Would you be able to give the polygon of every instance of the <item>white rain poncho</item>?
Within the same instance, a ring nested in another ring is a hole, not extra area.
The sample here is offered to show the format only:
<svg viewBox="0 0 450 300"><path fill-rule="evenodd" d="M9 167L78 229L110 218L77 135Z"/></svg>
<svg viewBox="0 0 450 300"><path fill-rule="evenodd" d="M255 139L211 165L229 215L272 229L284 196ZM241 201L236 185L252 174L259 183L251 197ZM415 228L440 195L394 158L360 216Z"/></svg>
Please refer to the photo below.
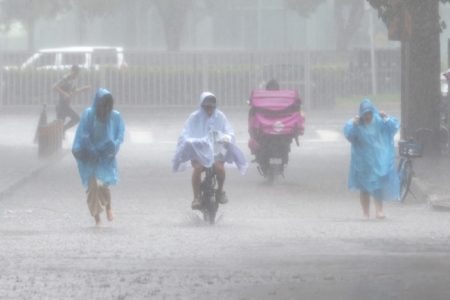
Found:
<svg viewBox="0 0 450 300"><path fill-rule="evenodd" d="M353 124L353 119L349 120L344 127L344 135L351 144L351 158L348 183L348 188L352 190L357 190L367 192L377 200L382 201L398 200L400 191L399 178L396 170L395 163L394 137L400 126L398 120L390 116L383 119L370 100L366 99L360 104L359 114L360 122L356 125ZM373 118L371 124L364 124L361 118L368 111L373 112Z"/></svg>
<svg viewBox="0 0 450 300"><path fill-rule="evenodd" d="M174 172L186 170L187 161L199 161L204 167L211 167L215 161L213 147L213 141L207 137L211 131L219 131L226 135L230 136L230 143L227 145L225 153L223 153L223 161L228 164L235 164L243 175L248 167L248 164L241 150L235 144L234 132L226 116L216 108L210 117L201 106L206 97L215 95L205 92L200 97L199 109L191 114L186 123L179 137L175 157L172 159Z"/></svg>
<svg viewBox="0 0 450 300"><path fill-rule="evenodd" d="M89 182L94 176L104 183L110 185L114 185L118 183L117 164L115 157L119 150L120 144L123 143L125 127L120 113L114 110L110 114L109 118L106 123L98 120L96 116L96 109L100 98L110 93L104 89L99 89L95 96L93 105L85 110L78 126L72 148L72 152L77 161L80 176L84 187L88 188Z"/></svg>

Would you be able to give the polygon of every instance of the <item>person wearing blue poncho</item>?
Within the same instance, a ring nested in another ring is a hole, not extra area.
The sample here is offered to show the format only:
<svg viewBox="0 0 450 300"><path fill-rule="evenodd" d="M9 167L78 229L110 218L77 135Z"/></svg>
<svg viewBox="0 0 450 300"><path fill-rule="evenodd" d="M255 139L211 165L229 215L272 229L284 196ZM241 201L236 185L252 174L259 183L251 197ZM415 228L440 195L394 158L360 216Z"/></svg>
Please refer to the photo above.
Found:
<svg viewBox="0 0 450 300"><path fill-rule="evenodd" d="M112 221L115 218L111 208L111 199L109 185L116 185L118 181L116 156L123 141L125 128L122 118L119 112L113 110L113 105L114 101L110 92L104 89L99 89L95 96L93 105L85 110L81 118L80 124L77 129L73 145L72 152L77 161L79 172L83 185L87 190L87 203L91 214L95 219L97 227L101 226L100 214L103 210L101 206L105 206L108 221Z"/></svg>
<svg viewBox="0 0 450 300"><path fill-rule="evenodd" d="M216 98L212 93L206 92L200 96L200 105L199 109L191 114L184 127L178 140L176 153L172 161L174 172L181 171L186 169L186 163L190 161L194 169L192 176L192 184L194 199L191 205L192 209L200 209L201 205L199 198L201 178L201 174L207 166L208 168L214 165L218 184L218 189L216 198L219 203L224 204L228 202L226 194L223 190L225 179L225 163L235 163L239 170L244 174L248 165L243 153L234 144L235 140L234 133L230 123L224 113L217 109L216 110L217 102ZM228 144L225 154L214 155L213 146L208 138L208 134L212 131L220 131L224 139Z"/></svg>
<svg viewBox="0 0 450 300"><path fill-rule="evenodd" d="M375 200L376 218L384 220L385 216L382 211L382 203L385 201L398 200L400 188L399 178L395 166L394 137L400 126L399 121L383 112L378 112L370 100L364 99L360 105L358 116L348 121L344 128L344 135L351 144L351 158L348 183L348 188L352 190L356 190L360 191L360 199L365 219L369 219L370 201L371 195Z"/></svg>

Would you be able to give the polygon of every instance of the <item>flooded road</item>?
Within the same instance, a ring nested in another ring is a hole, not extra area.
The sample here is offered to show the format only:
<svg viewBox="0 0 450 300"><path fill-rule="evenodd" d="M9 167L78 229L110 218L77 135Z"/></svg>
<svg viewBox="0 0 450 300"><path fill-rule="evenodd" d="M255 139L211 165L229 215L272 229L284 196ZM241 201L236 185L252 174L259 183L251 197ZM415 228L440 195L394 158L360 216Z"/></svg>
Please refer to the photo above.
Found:
<svg viewBox="0 0 450 300"><path fill-rule="evenodd" d="M450 219L448 214L432 212L421 199L404 203L388 203L383 206L388 219L381 221L374 219L374 208L372 203L372 221L363 221L358 194L346 190L350 146L341 133L344 123L352 114L314 113L307 116L305 137L300 138L300 148L293 145L285 175L273 186L268 186L252 163L245 177L236 169L228 169L225 188L230 202L219 208L217 225L211 226L203 223L198 212L190 211L192 193L190 183L191 170L176 174L171 172L171 163L178 135L190 111L138 109L126 108L122 112L127 129L126 138L117 158L121 184L111 188L112 204L116 219L109 224L103 214L103 228L93 228L94 220L89 214L74 158L69 153L57 164L51 166L0 203L0 299L296 299L447 299L450 280ZM247 115L245 110L224 109L235 130L237 143L249 161L253 159L247 147ZM64 146L68 149L74 132L69 132Z"/></svg>

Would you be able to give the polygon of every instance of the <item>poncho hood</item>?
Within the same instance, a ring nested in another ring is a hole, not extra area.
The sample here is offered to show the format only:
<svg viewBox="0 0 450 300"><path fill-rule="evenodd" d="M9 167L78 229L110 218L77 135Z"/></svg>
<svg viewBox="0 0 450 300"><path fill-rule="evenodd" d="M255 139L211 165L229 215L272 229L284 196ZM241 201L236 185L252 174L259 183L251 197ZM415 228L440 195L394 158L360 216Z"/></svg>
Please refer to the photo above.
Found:
<svg viewBox="0 0 450 300"><path fill-rule="evenodd" d="M218 114L218 112L217 108L216 108L211 116L210 117L202 107L202 105L206 97L211 96L215 97L215 95L213 93L209 92L204 92L200 95L199 102L199 112L202 116L207 118L212 117L216 118Z"/></svg>
<svg viewBox="0 0 450 300"><path fill-rule="evenodd" d="M361 117L367 112L371 112L375 115L379 115L379 113L378 111L373 104L369 99L364 99L361 103L359 109L359 118L363 118Z"/></svg>
<svg viewBox="0 0 450 300"><path fill-rule="evenodd" d="M97 108L99 100L104 96L109 94L110 95L112 94L107 90L103 88L99 88L99 89L96 93L94 97L94 99L93 103L91 107L93 110L95 112Z"/></svg>

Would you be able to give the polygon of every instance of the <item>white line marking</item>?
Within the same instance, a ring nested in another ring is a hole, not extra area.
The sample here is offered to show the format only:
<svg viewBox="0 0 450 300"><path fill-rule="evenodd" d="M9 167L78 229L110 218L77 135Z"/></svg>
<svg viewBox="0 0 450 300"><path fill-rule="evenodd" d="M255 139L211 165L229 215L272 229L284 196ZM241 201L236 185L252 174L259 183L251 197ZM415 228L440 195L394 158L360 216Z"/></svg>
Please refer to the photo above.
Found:
<svg viewBox="0 0 450 300"><path fill-rule="evenodd" d="M316 130L317 133L322 141L337 141L341 139L341 135L340 133L336 131L326 130Z"/></svg>
<svg viewBox="0 0 450 300"><path fill-rule="evenodd" d="M149 131L130 131L130 134L131 142L137 144L150 144L154 143L154 141L152 133Z"/></svg>

